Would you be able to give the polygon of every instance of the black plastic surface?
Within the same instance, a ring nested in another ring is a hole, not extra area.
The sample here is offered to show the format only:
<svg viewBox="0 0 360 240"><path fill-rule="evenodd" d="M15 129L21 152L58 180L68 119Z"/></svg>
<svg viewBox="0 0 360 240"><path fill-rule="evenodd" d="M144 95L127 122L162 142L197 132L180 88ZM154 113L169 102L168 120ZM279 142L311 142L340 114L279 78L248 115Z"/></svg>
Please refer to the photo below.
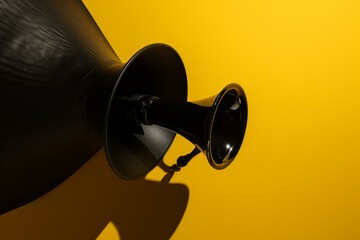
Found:
<svg viewBox="0 0 360 240"><path fill-rule="evenodd" d="M109 109L109 102L117 82L123 82L119 78L123 66L81 1L75 0L0 0L0 214L4 213L29 202L47 192L63 181L73 173L104 144L105 119L110 120L107 116ZM186 99L186 78L182 63L175 51L165 45L152 45L145 61L149 63L145 67L141 66L144 73L139 75L134 74L117 87L117 92L133 92L139 89L143 92L151 91L163 97ZM131 164L131 159L140 157L150 161L149 171L165 152L173 139L174 133L149 127L143 131L148 134L139 139L130 134L125 137L117 137L118 141L109 141L112 148L125 164ZM182 82L174 85L167 80L155 80L156 74L151 68L161 69L164 63L168 68L166 54L172 55L180 71L179 77L173 80ZM170 87L179 87L174 95L167 92ZM127 75L139 68L128 67ZM145 144L147 151L138 151ZM156 141L152 139L162 139L163 145ZM150 81L145 80L147 76L152 76ZM132 174L133 178L139 174ZM161 58L156 61L156 56Z"/></svg>
<svg viewBox="0 0 360 240"><path fill-rule="evenodd" d="M89 94L92 87L96 80L106 78L116 80L122 65L81 1L63 0L31 0L27 1L17 0L0 0L0 214L30 201L46 192L67 178L98 150L102 144L102 140L96 135L87 113Z"/></svg>
<svg viewBox="0 0 360 240"><path fill-rule="evenodd" d="M114 89L109 107L107 113L107 123L105 127L105 148L108 160L114 171L121 177L127 179L136 179L143 176L155 167L157 163L164 155L171 144L174 137L175 133L164 128L154 125L149 126L135 123L122 114L121 107L117 101L113 101L116 97L131 96L136 94L153 95L167 101L171 101L181 103L185 103L187 98L187 85L185 69L181 59L175 50L168 46L160 44L156 44L143 48L130 59L124 67L119 78L119 82Z"/></svg>

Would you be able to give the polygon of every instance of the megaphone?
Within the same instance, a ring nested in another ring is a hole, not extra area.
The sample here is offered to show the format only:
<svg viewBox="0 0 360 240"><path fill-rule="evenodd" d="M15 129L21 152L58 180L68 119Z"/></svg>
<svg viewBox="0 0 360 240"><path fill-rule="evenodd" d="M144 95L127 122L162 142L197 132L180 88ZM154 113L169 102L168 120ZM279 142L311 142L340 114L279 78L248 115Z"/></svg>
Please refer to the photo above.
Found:
<svg viewBox="0 0 360 240"><path fill-rule="evenodd" d="M133 56L123 69L117 83L111 87L112 91L105 114L104 133L104 142L107 158L114 172L124 179L136 179L142 177L155 167L166 152L177 132L196 145L196 149L186 157L181 157L173 167L174 171L186 165L193 156L200 152L205 154L211 166L218 170L226 167L232 162L239 150L244 137L247 121L247 100L243 89L237 84L229 84L218 95L192 103L186 101L186 76L182 61L174 49L169 46L161 44L154 44L146 47ZM99 91L100 87L95 91L102 96L104 91ZM95 114L100 111L96 109Z"/></svg>
<svg viewBox="0 0 360 240"><path fill-rule="evenodd" d="M173 167L173 170L178 171L183 167L198 153L203 152L206 156L211 166L216 169L224 169L233 161L239 150L243 140L245 132L247 120L247 102L245 94L242 88L237 84L232 83L226 86L218 95L202 100L195 102L178 102L162 100L156 96L146 95L135 95L130 97L118 96L114 99L122 114L120 118L115 117L109 123L107 130L111 136L119 126L119 122L128 131L135 133L140 126L150 126L154 124L181 135L190 141L196 146L193 152L185 156L181 156ZM108 141L106 147L108 158L115 171L123 178L133 178L132 174L140 171L136 165L119 164L118 162L127 160L114 154L112 146ZM129 125L125 126L124 122L121 118L125 118ZM118 108L111 111L119 112ZM136 126L132 130L131 126Z"/></svg>
<svg viewBox="0 0 360 240"><path fill-rule="evenodd" d="M25 204L44 194L66 179L93 155L103 145L110 165L117 175L125 179L137 179L143 177L156 166L166 153L177 133L181 134L197 146L194 151L178 160L173 169L178 170L182 167L195 155L201 151L205 154L211 166L217 169L223 169L233 161L240 148L245 133L247 118L247 100L243 90L238 84L229 84L215 97L192 103L187 101L187 82L185 68L179 54L170 46L163 44L152 44L140 50L126 64L120 61L101 32L81 1L65 0L35 0L23 1L15 0L11 2L0 0L2 16L0 20L0 214Z"/></svg>

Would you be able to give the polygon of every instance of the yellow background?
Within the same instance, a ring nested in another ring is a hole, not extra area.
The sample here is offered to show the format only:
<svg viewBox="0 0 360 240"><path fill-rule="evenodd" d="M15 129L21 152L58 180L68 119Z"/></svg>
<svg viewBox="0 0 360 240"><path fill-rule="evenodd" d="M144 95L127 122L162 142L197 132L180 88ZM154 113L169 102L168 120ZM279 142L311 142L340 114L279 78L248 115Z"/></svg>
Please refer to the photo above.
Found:
<svg viewBox="0 0 360 240"><path fill-rule="evenodd" d="M143 180L129 183L118 178L109 170L102 150L63 184L34 202L0 217L1 234L10 239L93 239L135 239L140 236L157 240L163 231L174 239L306 239L343 240L360 239L360 0L294 0L227 0L207 1L185 0L165 1L85 0L84 2L121 60L125 62L138 50L151 43L162 42L174 46L184 61L188 77L189 101L197 100L216 94L228 83L237 82L244 88L248 98L249 110L248 126L244 142L237 158L230 167L222 171L213 170L207 163L205 156L198 156L184 169L172 177L169 184L159 182L166 174L157 167ZM169 166L180 155L190 151L193 146L178 136L164 160ZM173 221L171 227L165 219Z"/></svg>

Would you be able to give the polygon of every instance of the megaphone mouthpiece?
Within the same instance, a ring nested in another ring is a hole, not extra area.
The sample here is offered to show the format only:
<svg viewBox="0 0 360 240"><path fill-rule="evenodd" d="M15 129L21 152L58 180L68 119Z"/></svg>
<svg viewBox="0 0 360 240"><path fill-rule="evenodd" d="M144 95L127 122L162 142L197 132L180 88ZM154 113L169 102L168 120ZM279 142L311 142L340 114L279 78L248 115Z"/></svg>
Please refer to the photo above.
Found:
<svg viewBox="0 0 360 240"><path fill-rule="evenodd" d="M196 146L190 153L182 156L178 157L176 164L172 165L170 168L171 171L176 172L180 171L182 167L188 166L187 165L192 158L193 158L201 152Z"/></svg>

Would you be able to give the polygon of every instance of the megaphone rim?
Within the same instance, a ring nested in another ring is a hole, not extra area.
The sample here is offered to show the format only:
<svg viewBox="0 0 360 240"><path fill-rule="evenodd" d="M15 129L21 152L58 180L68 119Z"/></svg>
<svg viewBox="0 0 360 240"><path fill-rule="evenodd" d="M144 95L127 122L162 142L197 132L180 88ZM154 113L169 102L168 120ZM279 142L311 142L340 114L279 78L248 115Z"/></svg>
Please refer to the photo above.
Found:
<svg viewBox="0 0 360 240"><path fill-rule="evenodd" d="M239 84L235 83L231 83L224 87L216 97L213 103L212 108L209 119L209 127L207 133L206 148L207 148L205 152L209 163L214 169L220 170L224 169L229 166L236 157L241 147L245 134L247 122L247 111L248 107L247 104L247 100L245 92L243 89ZM226 94L232 90L236 90L238 98L242 98L246 107L246 115L244 120L245 122L245 129L243 129L241 137L241 141L239 143L239 148L232 159L227 160L227 161L220 164L216 162L213 156L212 155L212 140L213 128L216 114L218 110L218 108L222 100Z"/></svg>
<svg viewBox="0 0 360 240"><path fill-rule="evenodd" d="M105 115L105 122L103 130L104 138L104 147L106 155L107 160L110 166L115 173L122 178L126 180L135 180L144 177L154 168L155 168L159 161L163 158L170 147L176 135L177 134L169 130L169 132L172 136L170 137L169 141L162 154L157 160L154 164L141 174L134 176L126 176L120 172L116 166L115 166L111 155L111 151L109 147L109 134L108 136L109 131L108 127L109 127L110 114L112 107L112 103L116 93L116 91L120 83L127 71L132 65L136 60L149 50L156 48L166 49L168 51L173 53L177 59L177 63L182 70L185 75L184 82L181 84L185 84L186 90L183 94L185 95L185 102L187 98L187 82L185 66L180 56L176 50L172 47L166 44L162 43L153 43L142 48L133 55L124 65L115 84L109 99Z"/></svg>

